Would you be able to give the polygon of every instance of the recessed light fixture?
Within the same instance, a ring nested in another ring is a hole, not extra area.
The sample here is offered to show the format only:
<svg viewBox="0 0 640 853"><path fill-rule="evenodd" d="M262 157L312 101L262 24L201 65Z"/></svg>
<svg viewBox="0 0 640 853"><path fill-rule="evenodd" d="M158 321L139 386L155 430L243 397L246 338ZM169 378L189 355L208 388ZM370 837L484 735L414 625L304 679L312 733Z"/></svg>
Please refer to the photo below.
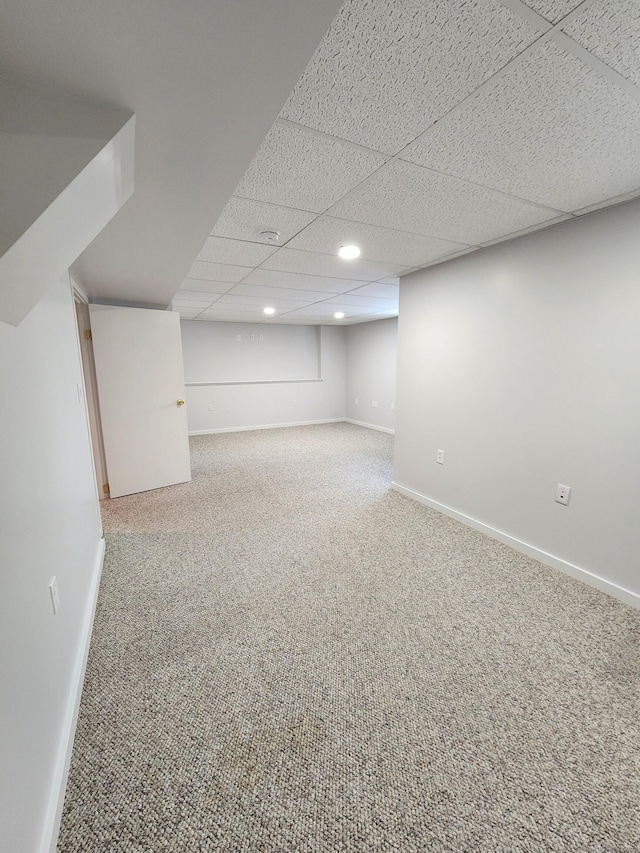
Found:
<svg viewBox="0 0 640 853"><path fill-rule="evenodd" d="M334 313L334 318L335 318L339 320L344 318L345 316L344 312L338 312Z"/></svg>
<svg viewBox="0 0 640 853"><path fill-rule="evenodd" d="M265 314L271 315L275 313L275 308L271 307L266 307L263 309Z"/></svg>
<svg viewBox="0 0 640 853"><path fill-rule="evenodd" d="M361 252L360 247L353 245L342 245L338 250L338 254L340 258L347 259L354 259L360 256Z"/></svg>

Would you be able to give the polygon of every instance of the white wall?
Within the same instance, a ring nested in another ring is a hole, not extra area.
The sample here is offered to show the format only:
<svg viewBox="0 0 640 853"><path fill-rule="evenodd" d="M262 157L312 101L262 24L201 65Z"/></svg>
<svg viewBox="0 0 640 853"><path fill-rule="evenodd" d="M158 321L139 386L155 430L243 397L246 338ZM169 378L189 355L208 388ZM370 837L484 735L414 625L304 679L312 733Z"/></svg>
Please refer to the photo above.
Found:
<svg viewBox="0 0 640 853"><path fill-rule="evenodd" d="M85 639L93 609L94 585L100 571L101 529L84 402L77 389L82 380L72 295L67 281L53 286L18 328L0 323L0 483L0 579L0 834L2 850L26 853L39 850L43 836L52 830L82 663ZM60 609L54 617L47 587L53 574L58 578Z"/></svg>
<svg viewBox="0 0 640 853"><path fill-rule="evenodd" d="M321 380L303 381L274 381L278 376L282 352L288 349L292 361L296 360L296 353L309 355L309 341L315 340L316 331L308 329L301 338L300 327L282 325L242 324L207 322L194 320L181 322L185 363L187 412L190 434L345 419L345 331L342 327L320 327ZM256 358L263 354L262 375L271 377L269 381L255 382L240 381L223 384L190 385L188 376L208 375L210 352L216 348L227 361L222 371L219 367L215 375L247 375L247 353L252 345L256 348ZM235 340L237 334L244 336L241 345L220 347L213 341L211 347L203 346L202 335L208 335L219 340ZM259 340L245 343L245 335L269 335L273 346L260 347Z"/></svg>
<svg viewBox="0 0 640 853"><path fill-rule="evenodd" d="M638 509L640 505L640 284L640 202L595 214L407 276L401 281L399 333L395 482L421 499L449 508L508 536L517 547L632 602L640 605L640 573L638 569ZM569 507L554 502L556 483L569 484L573 490ZM436 464L436 449L445 450L445 465ZM581 569L601 579L581 575Z"/></svg>
<svg viewBox="0 0 640 853"><path fill-rule="evenodd" d="M347 328L346 416L348 420L387 431L393 431L395 427L397 339L398 321L396 317L383 320L353 325ZM373 401L378 403L377 407L372 406Z"/></svg>

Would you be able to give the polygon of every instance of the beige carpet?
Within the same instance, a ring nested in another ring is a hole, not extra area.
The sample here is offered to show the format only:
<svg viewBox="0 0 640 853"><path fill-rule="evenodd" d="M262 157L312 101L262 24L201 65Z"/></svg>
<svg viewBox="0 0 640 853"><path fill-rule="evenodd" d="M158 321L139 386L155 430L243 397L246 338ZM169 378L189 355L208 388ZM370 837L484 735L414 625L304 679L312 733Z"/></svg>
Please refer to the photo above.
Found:
<svg viewBox="0 0 640 853"><path fill-rule="evenodd" d="M345 424L193 437L193 483L106 502L107 553L59 843L62 853L217 851L262 853L390 851L636 853L640 850L640 613L390 490L392 437Z"/></svg>

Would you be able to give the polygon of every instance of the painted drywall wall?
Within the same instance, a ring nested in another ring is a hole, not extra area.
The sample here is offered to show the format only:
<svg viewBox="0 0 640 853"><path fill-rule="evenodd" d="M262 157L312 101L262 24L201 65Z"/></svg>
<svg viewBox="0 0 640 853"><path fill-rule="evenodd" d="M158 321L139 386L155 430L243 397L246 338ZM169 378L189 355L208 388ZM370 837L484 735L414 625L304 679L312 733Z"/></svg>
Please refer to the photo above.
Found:
<svg viewBox="0 0 640 853"><path fill-rule="evenodd" d="M400 292L395 481L408 492L503 534L519 547L622 598L640 603L637 516L640 499L640 335L637 328L640 315L640 202L600 212L402 278ZM553 500L558 482L572 487L570 504L564 507ZM436 463L436 450L445 450L444 465Z"/></svg>
<svg viewBox="0 0 640 853"><path fill-rule="evenodd" d="M346 331L347 372L346 377L346 407L347 419L353 422L387 431L393 431L395 427L397 339L398 321L396 317L383 320L349 326Z"/></svg>
<svg viewBox="0 0 640 853"><path fill-rule="evenodd" d="M303 340L306 352L308 342L316 333L315 327L302 337L296 326L219 323L193 320L181 322L185 363L185 375L204 372L208 364L196 365L193 360L194 352L207 352L205 347L189 347L193 340L203 334L228 337L235 342L236 335L267 334L278 337L278 348L263 348L265 360L273 352L273 361L263 367L265 374L273 377L272 381L197 385L185 384L189 429L192 434L345 419L345 329L338 327L320 327L320 344L321 378L307 381L274 381L278 374L274 367L289 344L293 359ZM235 375L234 358L246 359L245 349L242 344L238 347L224 347L228 363L224 370L224 374Z"/></svg>
<svg viewBox="0 0 640 853"><path fill-rule="evenodd" d="M194 321L182 321L182 341L185 381L192 383L233 381L319 379L319 326L273 325Z"/></svg>
<svg viewBox="0 0 640 853"><path fill-rule="evenodd" d="M93 599L101 552L101 527L91 455L72 296L68 281L54 283L43 299L17 328L0 322L0 436L0 585L0 833L2 850L30 853L48 849L48 837L54 824L84 648L93 608ZM57 577L60 600L59 612L54 617L48 588L52 575Z"/></svg>

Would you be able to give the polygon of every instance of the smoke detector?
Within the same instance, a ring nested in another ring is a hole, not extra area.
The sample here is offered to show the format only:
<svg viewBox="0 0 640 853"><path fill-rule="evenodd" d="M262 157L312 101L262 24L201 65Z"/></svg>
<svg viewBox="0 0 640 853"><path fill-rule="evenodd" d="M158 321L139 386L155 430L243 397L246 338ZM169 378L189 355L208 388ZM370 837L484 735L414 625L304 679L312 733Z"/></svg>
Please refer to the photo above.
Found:
<svg viewBox="0 0 640 853"><path fill-rule="evenodd" d="M278 244L280 240L280 232L276 230L267 229L260 232L259 236L262 241L271 244Z"/></svg>

